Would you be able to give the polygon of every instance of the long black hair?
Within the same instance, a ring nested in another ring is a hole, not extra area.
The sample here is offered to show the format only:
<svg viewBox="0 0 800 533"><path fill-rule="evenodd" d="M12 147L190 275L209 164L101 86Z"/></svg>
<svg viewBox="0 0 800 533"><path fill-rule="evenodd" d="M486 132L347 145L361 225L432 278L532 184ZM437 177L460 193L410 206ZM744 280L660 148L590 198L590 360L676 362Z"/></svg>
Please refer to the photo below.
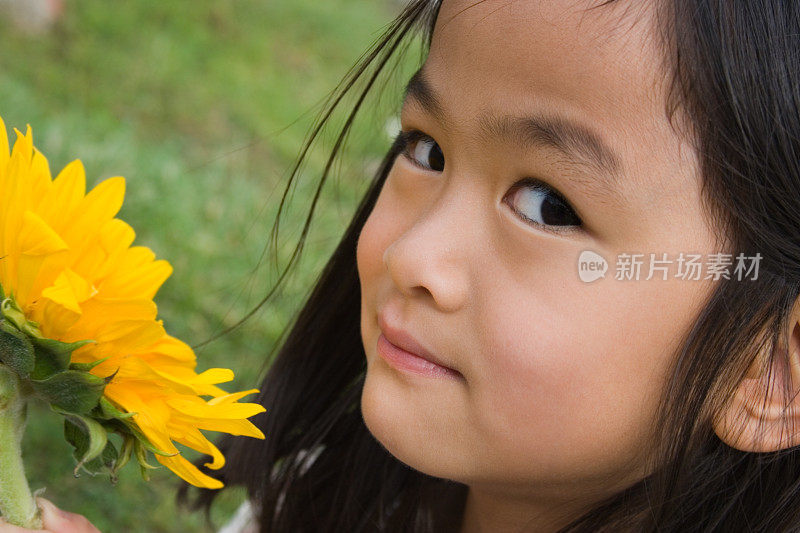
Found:
<svg viewBox="0 0 800 533"><path fill-rule="evenodd" d="M629 531L751 531L778 532L800 530L800 453L796 447L768 453L743 452L728 446L715 435L712 425L759 354L767 354L762 367L771 370L773 359L789 370L779 348L786 347L790 313L800 287L800 4L775 0L667 0L658 3L658 21L670 91L664 110L698 153L703 203L725 250L762 256L758 278L745 283L721 278L678 350L654 425L653 472L636 484L600 503L560 532ZM196 465L228 485L244 486L257 509L261 532L341 531L442 532L459 530L468 486L415 471L390 455L366 428L358 407L367 364L360 334L360 290L356 262L356 241L400 149L396 141L389 149L352 220L268 368L258 400L267 410L253 419L266 435L265 441L227 436L219 442L228 463L218 472ZM292 177L321 126L344 96L366 72L367 81L339 136L320 181L321 188L364 99L402 43L421 33L425 47L429 48L440 5L438 0L412 0L339 86L331 105L302 149ZM199 490L192 505L208 509L217 491ZM179 500L188 501L188 485L179 490ZM318 194L312 203L306 225L310 224ZM305 228L295 253L301 251ZM795 391L783 390L786 400Z"/></svg>

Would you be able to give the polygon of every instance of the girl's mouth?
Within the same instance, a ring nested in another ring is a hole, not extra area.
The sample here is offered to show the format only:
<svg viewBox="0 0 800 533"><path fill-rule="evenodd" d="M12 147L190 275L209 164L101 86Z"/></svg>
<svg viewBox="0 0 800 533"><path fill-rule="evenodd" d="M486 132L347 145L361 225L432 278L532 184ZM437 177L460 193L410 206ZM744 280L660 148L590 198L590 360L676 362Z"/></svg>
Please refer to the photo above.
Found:
<svg viewBox="0 0 800 533"><path fill-rule="evenodd" d="M407 351L391 343L382 332L378 339L377 346L377 350L381 357L398 370L434 377L461 378L461 374L457 371L447 367L442 366L418 355Z"/></svg>

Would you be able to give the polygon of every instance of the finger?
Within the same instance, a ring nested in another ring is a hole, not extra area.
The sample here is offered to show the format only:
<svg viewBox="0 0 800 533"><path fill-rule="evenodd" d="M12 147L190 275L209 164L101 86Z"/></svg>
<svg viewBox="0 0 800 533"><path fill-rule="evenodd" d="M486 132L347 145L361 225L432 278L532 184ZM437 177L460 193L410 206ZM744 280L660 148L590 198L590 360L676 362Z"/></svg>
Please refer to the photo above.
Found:
<svg viewBox="0 0 800 533"><path fill-rule="evenodd" d="M37 499L39 507L42 511L43 526L46 531L53 533L99 533L101 532L82 515L65 511L59 508L50 501L39 496ZM1 531L0 533L6 533Z"/></svg>
<svg viewBox="0 0 800 533"><path fill-rule="evenodd" d="M48 533L43 530L35 530L27 529L10 524L4 519L0 516L0 533Z"/></svg>

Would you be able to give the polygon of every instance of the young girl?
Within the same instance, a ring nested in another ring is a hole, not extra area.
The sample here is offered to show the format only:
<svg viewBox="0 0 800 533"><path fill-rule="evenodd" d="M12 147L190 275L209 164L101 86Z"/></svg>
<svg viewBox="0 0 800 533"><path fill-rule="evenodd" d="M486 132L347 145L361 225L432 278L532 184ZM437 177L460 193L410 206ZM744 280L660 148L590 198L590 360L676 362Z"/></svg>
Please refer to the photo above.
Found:
<svg viewBox="0 0 800 533"><path fill-rule="evenodd" d="M405 89L399 133L343 238L260 385L265 414L254 420L268 437L264 441L231 437L221 442L228 464L208 474L248 489L253 513L250 530L269 532L449 532L794 531L800 529L800 435L795 430L800 408L800 129L800 7L780 1L498 1L413 0L348 81L345 91L374 64L365 94L395 51L420 29L429 53ZM690 256L703 258L701 275L686 276ZM205 490L194 503L208 506L218 492ZM760 259L742 277L741 258Z"/></svg>

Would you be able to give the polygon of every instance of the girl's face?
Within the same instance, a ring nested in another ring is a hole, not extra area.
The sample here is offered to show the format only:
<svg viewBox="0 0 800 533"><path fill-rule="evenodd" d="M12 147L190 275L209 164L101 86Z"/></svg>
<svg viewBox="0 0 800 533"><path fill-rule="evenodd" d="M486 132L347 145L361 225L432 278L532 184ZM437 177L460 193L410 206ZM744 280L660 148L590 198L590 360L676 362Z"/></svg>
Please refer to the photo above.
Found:
<svg viewBox="0 0 800 533"><path fill-rule="evenodd" d="M652 420L674 355L715 281L677 278L677 262L669 263L666 281L658 269L649 281L650 253L675 261L680 252L702 254L703 263L716 250L713 231L703 215L695 154L670 127L665 110L666 80L652 14L640 3L620 3L584 12L591 4L571 1L475 2L446 0L441 8L428 58L404 100L401 129L423 132L396 160L358 242L357 259L362 298L361 331L368 364L361 405L366 426L394 457L420 471L522 499L533 497L553 504L566 499L585 503L617 491L645 476ZM378 352L383 323L406 331L456 374L433 376L400 370ZM588 249L608 260L606 277L587 283L578 276L578 256ZM614 280L618 253L644 253L639 279Z"/></svg>

